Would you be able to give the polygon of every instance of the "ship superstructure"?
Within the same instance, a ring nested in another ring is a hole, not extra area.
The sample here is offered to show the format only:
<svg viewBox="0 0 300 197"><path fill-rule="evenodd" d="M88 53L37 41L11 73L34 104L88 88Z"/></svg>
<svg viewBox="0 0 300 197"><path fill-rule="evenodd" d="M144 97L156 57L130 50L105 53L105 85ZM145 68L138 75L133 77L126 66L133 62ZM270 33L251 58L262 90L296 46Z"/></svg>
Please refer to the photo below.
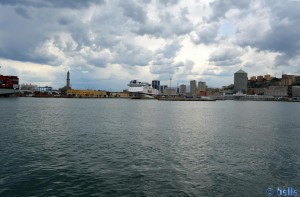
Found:
<svg viewBox="0 0 300 197"><path fill-rule="evenodd" d="M16 76L8 76L0 75L0 95L8 95L15 94L19 92L19 78Z"/></svg>
<svg viewBox="0 0 300 197"><path fill-rule="evenodd" d="M145 82L141 82L136 80L133 80L129 82L128 87L129 85L128 92L129 92L131 97L134 98L153 98L159 94L159 92L158 90L153 88L150 83Z"/></svg>

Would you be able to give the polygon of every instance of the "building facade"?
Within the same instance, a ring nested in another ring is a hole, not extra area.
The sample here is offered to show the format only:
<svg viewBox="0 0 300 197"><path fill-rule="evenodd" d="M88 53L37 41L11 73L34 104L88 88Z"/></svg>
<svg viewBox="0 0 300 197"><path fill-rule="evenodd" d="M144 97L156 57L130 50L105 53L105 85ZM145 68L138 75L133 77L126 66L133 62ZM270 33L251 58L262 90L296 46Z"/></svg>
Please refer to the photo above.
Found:
<svg viewBox="0 0 300 197"><path fill-rule="evenodd" d="M152 87L155 89L160 90L160 81L158 80L152 80Z"/></svg>
<svg viewBox="0 0 300 197"><path fill-rule="evenodd" d="M173 96L177 95L176 88L166 88L165 90L164 88L164 93L163 94L167 96Z"/></svg>
<svg viewBox="0 0 300 197"><path fill-rule="evenodd" d="M179 93L182 95L186 95L186 85L185 84L181 84L180 87Z"/></svg>
<svg viewBox="0 0 300 197"><path fill-rule="evenodd" d="M288 86L293 84L296 80L295 81L296 77L294 75L290 75L284 74L282 75L281 84L283 86Z"/></svg>
<svg viewBox="0 0 300 197"><path fill-rule="evenodd" d="M263 82L264 79L263 76L257 76L257 81L259 82Z"/></svg>
<svg viewBox="0 0 300 197"><path fill-rule="evenodd" d="M239 91L246 94L247 92L247 86L248 80L247 73L241 69L235 73L234 74L234 90L235 92L239 92Z"/></svg>
<svg viewBox="0 0 300 197"><path fill-rule="evenodd" d="M199 81L198 84L198 92L201 92L199 91L204 92L207 90L206 82Z"/></svg>
<svg viewBox="0 0 300 197"><path fill-rule="evenodd" d="M89 90L78 90L70 89L68 90L67 91L67 96L74 97L84 98L84 97L88 98L93 97L93 98L102 97L107 97L107 92L103 91Z"/></svg>
<svg viewBox="0 0 300 197"><path fill-rule="evenodd" d="M271 81L272 79L272 78L270 74L266 74L264 77L265 80L267 81Z"/></svg>
<svg viewBox="0 0 300 197"><path fill-rule="evenodd" d="M250 80L255 82L256 80L256 76L251 76Z"/></svg>
<svg viewBox="0 0 300 197"><path fill-rule="evenodd" d="M265 89L264 94L264 95L278 97L287 97L288 95L288 87L286 86L270 86L270 87Z"/></svg>
<svg viewBox="0 0 300 197"><path fill-rule="evenodd" d="M164 90L169 87L166 85L160 85L159 91L161 92L159 93L164 93Z"/></svg>
<svg viewBox="0 0 300 197"><path fill-rule="evenodd" d="M196 96L197 91L197 87L196 80L191 80L190 83L190 95L192 96Z"/></svg>
<svg viewBox="0 0 300 197"><path fill-rule="evenodd" d="M295 97L300 97L300 86L293 86L292 89L292 96Z"/></svg>

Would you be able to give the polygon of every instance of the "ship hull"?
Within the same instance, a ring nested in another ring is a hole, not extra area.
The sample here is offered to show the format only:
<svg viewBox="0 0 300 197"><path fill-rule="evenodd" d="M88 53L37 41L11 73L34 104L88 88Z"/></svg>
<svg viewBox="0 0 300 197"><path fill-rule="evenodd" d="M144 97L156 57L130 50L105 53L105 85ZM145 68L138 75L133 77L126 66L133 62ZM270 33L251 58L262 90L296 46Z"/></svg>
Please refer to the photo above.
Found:
<svg viewBox="0 0 300 197"><path fill-rule="evenodd" d="M13 95L19 93L19 90L11 89L0 89L0 96L8 96Z"/></svg>

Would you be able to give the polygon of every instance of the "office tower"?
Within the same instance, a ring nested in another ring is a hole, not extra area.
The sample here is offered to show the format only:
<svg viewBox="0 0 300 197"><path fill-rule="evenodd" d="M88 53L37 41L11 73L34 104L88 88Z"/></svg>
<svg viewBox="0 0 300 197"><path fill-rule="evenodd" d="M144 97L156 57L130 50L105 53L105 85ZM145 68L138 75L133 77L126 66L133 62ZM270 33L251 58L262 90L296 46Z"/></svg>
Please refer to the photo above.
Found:
<svg viewBox="0 0 300 197"><path fill-rule="evenodd" d="M196 82L196 80L191 80L190 83L190 94L191 96L195 96L196 94L197 87Z"/></svg>
<svg viewBox="0 0 300 197"><path fill-rule="evenodd" d="M155 89L159 90L160 88L160 81L158 80L152 80L152 87Z"/></svg>

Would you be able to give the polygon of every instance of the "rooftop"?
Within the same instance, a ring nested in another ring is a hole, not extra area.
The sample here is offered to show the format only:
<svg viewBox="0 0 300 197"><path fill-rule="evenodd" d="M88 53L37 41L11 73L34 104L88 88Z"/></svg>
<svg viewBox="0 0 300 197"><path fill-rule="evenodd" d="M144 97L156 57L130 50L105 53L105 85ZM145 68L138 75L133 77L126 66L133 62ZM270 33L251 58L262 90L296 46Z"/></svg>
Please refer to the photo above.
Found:
<svg viewBox="0 0 300 197"><path fill-rule="evenodd" d="M239 70L235 73L242 74L248 74L246 72L241 69Z"/></svg>

